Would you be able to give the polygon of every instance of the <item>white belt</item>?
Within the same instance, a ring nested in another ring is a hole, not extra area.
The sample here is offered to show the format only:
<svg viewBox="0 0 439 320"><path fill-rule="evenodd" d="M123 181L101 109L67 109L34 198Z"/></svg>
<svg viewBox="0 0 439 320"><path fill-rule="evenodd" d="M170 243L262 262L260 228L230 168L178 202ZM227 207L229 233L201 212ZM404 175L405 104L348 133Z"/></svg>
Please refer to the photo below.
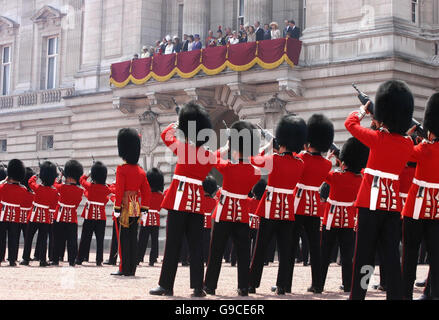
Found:
<svg viewBox="0 0 439 320"><path fill-rule="evenodd" d="M159 213L159 211L157 210L148 210L148 213Z"/></svg>
<svg viewBox="0 0 439 320"><path fill-rule="evenodd" d="M370 175L375 176L382 178L393 180L399 180L399 176L395 174L384 172L381 171L368 168L366 168L364 172Z"/></svg>
<svg viewBox="0 0 439 320"><path fill-rule="evenodd" d="M279 188L274 187L270 186L267 186L266 189L267 192L270 192L270 194L267 194L265 204L265 218L268 219L270 218L271 204L273 193L278 193L282 194L291 195L294 193L294 190Z"/></svg>
<svg viewBox="0 0 439 320"><path fill-rule="evenodd" d="M318 187L305 185L303 184L297 184L296 187L300 189L311 191L316 191L318 192L320 188Z"/></svg>
<svg viewBox="0 0 439 320"><path fill-rule="evenodd" d="M42 205L37 203L33 202L33 206L37 208L44 209L49 209L49 206ZM30 221L32 222L35 216L36 210L33 210L32 214L31 215Z"/></svg>
<svg viewBox="0 0 439 320"><path fill-rule="evenodd" d="M206 216L211 216L211 212L207 212L203 214Z"/></svg>
<svg viewBox="0 0 439 320"><path fill-rule="evenodd" d="M246 200L248 197L248 195L237 194L229 192L223 189L221 189L221 195L222 195L226 197L234 198L240 200ZM217 222L219 222L223 207L224 204L219 201L216 215L215 220Z"/></svg>
<svg viewBox="0 0 439 320"><path fill-rule="evenodd" d="M4 206L19 207L20 207L20 205L8 203L3 201L1 201L1 204Z"/></svg>
<svg viewBox="0 0 439 320"><path fill-rule="evenodd" d="M28 211L32 209L32 207L28 207L30 208L21 208L21 210L26 211Z"/></svg>
<svg viewBox="0 0 439 320"><path fill-rule="evenodd" d="M270 186L267 186L266 190L272 192L284 194L291 195L294 193L294 190L279 188L274 187Z"/></svg>
<svg viewBox="0 0 439 320"><path fill-rule="evenodd" d="M400 192L399 195L401 198L406 198L409 196L407 195L409 194Z"/></svg>
<svg viewBox="0 0 439 320"><path fill-rule="evenodd" d="M58 201L59 206L63 208L65 208L72 209L76 207L75 205L69 205L59 202ZM55 221L59 222L61 217L61 211L59 211L58 213L57 220Z"/></svg>
<svg viewBox="0 0 439 320"><path fill-rule="evenodd" d="M301 189L302 190L313 191L317 192L319 191L319 187L312 186L308 186L303 184L297 184L296 187L298 190L298 191L294 200L294 211L296 214L302 195Z"/></svg>
<svg viewBox="0 0 439 320"><path fill-rule="evenodd" d="M399 180L399 176L391 173L388 173L377 170L366 168L364 172L367 174L372 175L374 178L372 182L370 196L370 203L369 208L371 211L375 211L376 209L378 198L379 191L380 187L380 178L394 180Z"/></svg>
<svg viewBox="0 0 439 320"><path fill-rule="evenodd" d="M423 203L426 190L427 189L439 189L439 184L435 183L431 183L414 179L413 178L413 183L419 186L419 189L416 197L413 215L413 219L414 219L418 220L419 218Z"/></svg>
<svg viewBox="0 0 439 320"><path fill-rule="evenodd" d="M93 205L101 206L105 206L105 204L103 203L91 201L87 201L88 204Z"/></svg>
<svg viewBox="0 0 439 320"><path fill-rule="evenodd" d="M329 198L328 197L327 201L331 206L344 207L351 207L353 206L355 202L341 202L332 200ZM326 226L326 230L330 230L332 225L332 223L334 216L334 211L333 213L330 209L328 216Z"/></svg>
<svg viewBox="0 0 439 320"><path fill-rule="evenodd" d="M173 175L173 179L180 181L178 185L177 190L175 197L173 210L178 211L179 209L183 194L184 190L184 187L185 183L196 184L194 185L202 186L202 181L184 176L177 175Z"/></svg>

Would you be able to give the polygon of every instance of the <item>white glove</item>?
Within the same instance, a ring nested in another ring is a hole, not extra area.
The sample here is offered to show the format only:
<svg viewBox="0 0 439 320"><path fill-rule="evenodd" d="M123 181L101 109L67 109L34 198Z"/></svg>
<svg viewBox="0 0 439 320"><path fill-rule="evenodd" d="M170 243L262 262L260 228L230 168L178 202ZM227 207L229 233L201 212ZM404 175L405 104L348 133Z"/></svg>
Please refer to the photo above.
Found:
<svg viewBox="0 0 439 320"><path fill-rule="evenodd" d="M114 212L113 214L115 218L119 218L120 214L120 212Z"/></svg>
<svg viewBox="0 0 439 320"><path fill-rule="evenodd" d="M147 213L142 213L142 215L141 220L142 220L145 225L146 223L147 217Z"/></svg>

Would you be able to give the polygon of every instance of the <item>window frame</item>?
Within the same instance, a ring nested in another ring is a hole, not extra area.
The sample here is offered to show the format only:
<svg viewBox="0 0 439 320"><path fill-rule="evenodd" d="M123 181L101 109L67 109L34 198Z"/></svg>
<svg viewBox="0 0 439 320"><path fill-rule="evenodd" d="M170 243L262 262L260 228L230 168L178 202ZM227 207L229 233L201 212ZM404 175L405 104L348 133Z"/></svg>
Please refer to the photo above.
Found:
<svg viewBox="0 0 439 320"><path fill-rule="evenodd" d="M1 49L1 60L0 81L0 89L1 87L0 95L2 96L6 96L10 94L11 84L11 80L12 60L12 46L11 44L7 44L0 47ZM4 87L4 76L5 70L7 66L9 67L8 72L7 86L6 91L3 91ZM10 60L8 62L4 62L5 50L7 48L9 48L8 60Z"/></svg>
<svg viewBox="0 0 439 320"><path fill-rule="evenodd" d="M55 150L55 146L54 133L52 132L44 132L38 134L38 146L37 150L40 151L51 151ZM51 136L52 138L52 147L50 148L45 147L44 142L44 138Z"/></svg>
<svg viewBox="0 0 439 320"><path fill-rule="evenodd" d="M55 89L56 87L58 73L57 72L58 63L59 47L59 38L58 34L53 36L47 37L47 43L46 41L47 46L46 55L46 78L45 89L48 90ZM49 88L49 62L52 57L54 62L53 67L53 80L52 87ZM49 52L50 46L50 40L53 40L51 39L55 39L54 44L54 53L50 54Z"/></svg>
<svg viewBox="0 0 439 320"><path fill-rule="evenodd" d="M245 23L245 0L238 0L237 1L237 16L238 26L237 28L238 30L241 24L244 25ZM241 1L242 1L242 7L241 6ZM242 13L241 11L241 7L242 9Z"/></svg>
<svg viewBox="0 0 439 320"><path fill-rule="evenodd" d="M411 22L416 24L418 22L419 12L419 1L417 0L411 0Z"/></svg>
<svg viewBox="0 0 439 320"><path fill-rule="evenodd" d="M0 154L3 154L8 152L7 149L8 144L7 143L7 138L3 136L1 137L0 138ZM3 141L5 141L5 150L3 150Z"/></svg>

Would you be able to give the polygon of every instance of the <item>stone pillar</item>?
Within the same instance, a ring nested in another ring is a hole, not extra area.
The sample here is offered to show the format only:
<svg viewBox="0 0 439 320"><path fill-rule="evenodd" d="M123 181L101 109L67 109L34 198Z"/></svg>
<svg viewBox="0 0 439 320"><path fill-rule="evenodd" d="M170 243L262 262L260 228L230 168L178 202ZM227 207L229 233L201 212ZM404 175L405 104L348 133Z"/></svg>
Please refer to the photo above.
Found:
<svg viewBox="0 0 439 320"><path fill-rule="evenodd" d="M265 23L269 23L272 21L272 17L273 1L271 0L249 0L245 2L244 6L245 19L245 23L249 22L248 23L253 26L256 21L260 21L262 28Z"/></svg>
<svg viewBox="0 0 439 320"><path fill-rule="evenodd" d="M205 45L205 38L206 38L210 23L209 19L210 15L210 0L188 0L184 2L183 13L183 33L190 34L199 34L200 36L204 47Z"/></svg>

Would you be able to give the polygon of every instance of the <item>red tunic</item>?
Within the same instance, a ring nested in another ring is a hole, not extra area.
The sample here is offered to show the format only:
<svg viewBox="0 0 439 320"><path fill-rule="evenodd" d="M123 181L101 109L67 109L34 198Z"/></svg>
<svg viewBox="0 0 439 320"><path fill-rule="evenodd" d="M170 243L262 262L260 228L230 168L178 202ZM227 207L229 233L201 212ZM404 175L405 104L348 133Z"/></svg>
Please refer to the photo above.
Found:
<svg viewBox="0 0 439 320"><path fill-rule="evenodd" d="M58 192L59 196L58 204L54 218L56 222L73 223L77 223L77 209L81 202L84 193L83 189L74 184L56 184L54 185Z"/></svg>
<svg viewBox="0 0 439 320"><path fill-rule="evenodd" d="M0 222L9 222L20 223L20 207L22 199L25 197L26 189L18 183L5 183L0 186Z"/></svg>
<svg viewBox="0 0 439 320"><path fill-rule="evenodd" d="M160 226L160 216L159 212L161 208L161 204L163 200L164 196L163 193L159 192L152 192L151 195L148 212L146 216L146 220L141 219L141 226Z"/></svg>
<svg viewBox="0 0 439 320"><path fill-rule="evenodd" d="M20 218L19 223L23 223L23 224L27 223L27 218L30 213L31 213L32 209L32 205L34 201L35 195L31 190L26 190L26 192L23 197L22 200L20 210Z"/></svg>
<svg viewBox="0 0 439 320"><path fill-rule="evenodd" d="M294 191L294 206L295 214L298 215L314 216L316 217L322 214L321 210L319 210L320 206L320 195L319 191L320 187L326 178L332 167L332 162L320 155L313 155L308 152L303 152L298 155L304 161L304 168L302 176L300 178Z"/></svg>
<svg viewBox="0 0 439 320"><path fill-rule="evenodd" d="M413 143L410 137L405 137L398 134L389 133L385 131L375 131L361 126L359 117L357 112L352 112L345 121L345 126L350 133L370 149L369 157L367 165L356 203L356 207L368 208L373 211L377 210L401 212L402 204L399 194L399 176L409 159L413 151Z"/></svg>
<svg viewBox="0 0 439 320"><path fill-rule="evenodd" d="M255 198L250 198L246 201L248 201L249 213L249 227L252 229L259 229L260 219L260 217L256 214L259 204L260 200L258 200Z"/></svg>
<svg viewBox="0 0 439 320"><path fill-rule="evenodd" d="M136 200L140 205L142 209L147 209L150 201L151 196L151 192L149 184L147 180L145 171L138 165L124 164L118 166L116 172L115 197L115 208L121 209L122 204L122 200L126 191L137 192ZM139 196L142 199L139 201Z"/></svg>
<svg viewBox="0 0 439 320"><path fill-rule="evenodd" d="M357 209L354 205L362 180L361 174L355 174L351 172L331 171L325 181L330 185L330 194L326 203L324 213L323 224L328 231L332 228L355 228L355 217L357 213Z"/></svg>
<svg viewBox="0 0 439 320"><path fill-rule="evenodd" d="M82 218L90 220L106 220L106 214L105 210L107 202L109 201L109 197L112 193L109 186L100 184L92 183L87 181L88 177L84 175L80 179L81 184L85 190L85 195L88 199L85 205L81 215Z"/></svg>
<svg viewBox="0 0 439 320"><path fill-rule="evenodd" d="M249 223L248 209L248 201L247 203L248 194L252 188L260 179L260 170L254 167L249 163L240 162L235 164L228 160L223 160L219 158L219 151L218 154L218 162L214 167L223 175L223 184L218 204L213 214L212 218L217 222L221 221L234 222Z"/></svg>
<svg viewBox="0 0 439 320"><path fill-rule="evenodd" d="M290 153L285 154L277 154L266 156L260 156L252 157L252 164L259 167L271 168L267 183L267 187L257 209L256 214L267 219L294 221L293 192L299 179L302 174L304 166L303 160Z"/></svg>
<svg viewBox="0 0 439 320"><path fill-rule="evenodd" d="M42 223L49 224L53 223L53 216L55 212L56 208L58 204L58 192L54 186L49 186L51 187L41 185L36 182L37 178L38 177L34 176L30 178L28 183L30 188L35 192L35 196L32 210L28 216L28 222Z"/></svg>
<svg viewBox="0 0 439 320"><path fill-rule="evenodd" d="M203 199L202 204L204 215L204 228L207 229L211 229L212 221L212 213L215 208L216 208L217 204L217 199L206 195Z"/></svg>
<svg viewBox="0 0 439 320"><path fill-rule="evenodd" d="M401 198L403 206L404 206L407 199L410 188L412 184L415 173L416 167L406 166L405 166L402 172L401 172L399 181L400 183L400 190L399 194Z"/></svg>
<svg viewBox="0 0 439 320"><path fill-rule="evenodd" d="M424 142L414 147L413 159L417 164L414 180L409 192L406 204L403 211L403 215L415 219L439 219L439 169L438 165L439 153L439 142L432 143Z"/></svg>
<svg viewBox="0 0 439 320"><path fill-rule="evenodd" d="M216 155L203 147L197 147L192 144L179 141L175 136L176 131L175 124L171 124L162 132L161 137L166 146L168 146L178 158L173 178L167 193L162 203L162 208L169 210L181 211L202 214L201 202L204 197L204 191L202 187L202 183L216 162Z"/></svg>

